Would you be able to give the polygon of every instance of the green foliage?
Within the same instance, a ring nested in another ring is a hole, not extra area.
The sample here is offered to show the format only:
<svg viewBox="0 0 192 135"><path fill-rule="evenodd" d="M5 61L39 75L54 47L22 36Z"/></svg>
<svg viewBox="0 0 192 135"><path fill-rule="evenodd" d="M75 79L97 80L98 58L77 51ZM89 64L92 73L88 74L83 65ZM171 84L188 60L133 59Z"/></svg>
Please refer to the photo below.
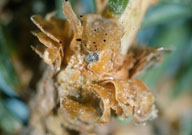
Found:
<svg viewBox="0 0 192 135"><path fill-rule="evenodd" d="M153 7L152 13L148 13L145 17L145 19L144 19L142 24L142 28L150 27L155 25L162 24L172 21L180 19L183 19L192 17L191 11L191 7L190 6L186 6L177 4L159 4L159 5L154 8Z"/></svg>
<svg viewBox="0 0 192 135"><path fill-rule="evenodd" d="M0 98L0 131L4 131L2 132L7 134L10 133L14 133L21 129L22 125L21 126L21 121L19 120L8 111L2 103L2 101Z"/></svg>
<svg viewBox="0 0 192 135"><path fill-rule="evenodd" d="M192 14L191 10L192 6L192 0L186 0L182 1L180 0L176 1L172 0L161 0L157 6L151 8L145 17L142 27L145 30L152 28L156 28L155 35L151 37L153 40L151 45L158 47L163 47L171 49L172 53L164 56L164 61L160 65L144 74L143 79L150 87L154 89L158 81L164 78L169 78L174 80L173 92L173 96L176 97L186 92L192 91L192 60L191 62L192 54L192 39L191 41L192 33L192 27L191 22Z"/></svg>
<svg viewBox="0 0 192 135"><path fill-rule="evenodd" d="M12 64L8 53L6 49L7 49L6 46L7 46L5 40L2 29L1 25L0 27L0 62L1 60L0 65L0 87L3 91L9 95L13 96L17 95L15 91L13 90L16 88L17 88L19 83L18 78L15 72L14 68Z"/></svg>
<svg viewBox="0 0 192 135"><path fill-rule="evenodd" d="M180 63L176 63L180 61L181 61L181 56L183 52L183 45L185 45L189 42L185 43L190 39L189 33L190 35L190 32L188 28L189 27L186 23L182 23L180 24L171 24L167 26L162 27L158 32L158 33L155 38L155 40L153 44L157 47L162 47L171 49L173 51L169 54L165 54L164 57L164 59L162 63L153 69L149 71L145 72L144 76L143 76L142 80L145 81L150 88L155 89L155 87L157 83L160 79L161 78L166 77L164 76L171 77L176 76L179 70Z"/></svg>
<svg viewBox="0 0 192 135"><path fill-rule="evenodd" d="M129 0L109 0L107 6L107 7L112 14L117 14L118 15L122 14L127 6Z"/></svg>

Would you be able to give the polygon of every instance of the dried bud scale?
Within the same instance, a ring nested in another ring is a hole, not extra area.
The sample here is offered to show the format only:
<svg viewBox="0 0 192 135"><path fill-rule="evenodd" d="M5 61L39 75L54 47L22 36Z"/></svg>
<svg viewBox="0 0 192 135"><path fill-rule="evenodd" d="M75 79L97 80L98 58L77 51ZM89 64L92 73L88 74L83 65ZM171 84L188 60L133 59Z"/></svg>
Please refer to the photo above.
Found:
<svg viewBox="0 0 192 135"><path fill-rule="evenodd" d="M45 47L43 49L33 48L43 59L46 63L54 68L54 70L48 69L40 85L36 98L31 101L31 108L32 112L30 121L30 125L34 128L33 135L42 132L47 132L54 135L58 135L69 134L67 129L75 130L82 133L88 132L89 133L95 132L96 126L100 124L109 122L111 115L111 110L115 111L117 115L124 119L133 116L135 122L145 122L152 116L154 109L154 97L151 91L140 81L135 78L138 72L142 71L146 66L154 61L159 62L162 50L146 48L131 48L127 55L120 54L121 40L125 32L123 26L115 19L108 19L103 17L99 14L88 14L81 17L82 23L75 15L68 1L65 0L63 4L66 20L61 20L54 17L56 16L50 16L45 19L37 15L32 17L32 21L42 31L34 34Z"/></svg>

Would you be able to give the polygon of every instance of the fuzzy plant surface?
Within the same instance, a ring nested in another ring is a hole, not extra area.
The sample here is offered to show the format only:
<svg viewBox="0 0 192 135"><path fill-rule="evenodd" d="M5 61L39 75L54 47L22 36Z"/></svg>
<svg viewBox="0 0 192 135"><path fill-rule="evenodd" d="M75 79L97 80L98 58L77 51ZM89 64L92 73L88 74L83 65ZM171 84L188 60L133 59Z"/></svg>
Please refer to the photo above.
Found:
<svg viewBox="0 0 192 135"><path fill-rule="evenodd" d="M63 0L63 12L66 19L59 19L55 17L55 13L50 13L44 18L38 15L31 16L32 21L41 31L33 33L43 45L32 47L35 52L48 64L47 68L40 83L39 83L36 97L31 100L31 112L30 125L32 128L31 134L38 134L47 132L54 135L71 134L70 131L81 134L89 134L93 133L98 134L105 134L111 130L106 128L104 133L100 128L105 124L109 124L112 117L118 117L122 119L126 119L132 117L135 123L143 123L156 117L156 111L154 103L155 99L152 92L142 81L138 80L138 75L147 68L150 67L161 60L161 54L167 50L160 48L144 48L137 46L135 39L136 34L141 25L141 21L146 11L150 5L154 4L153 0L138 1L140 0L121 1L121 2L113 0L109 1L96 1L97 5L97 12L78 16L74 12L69 1ZM114 7L118 2L120 5L116 13Z"/></svg>

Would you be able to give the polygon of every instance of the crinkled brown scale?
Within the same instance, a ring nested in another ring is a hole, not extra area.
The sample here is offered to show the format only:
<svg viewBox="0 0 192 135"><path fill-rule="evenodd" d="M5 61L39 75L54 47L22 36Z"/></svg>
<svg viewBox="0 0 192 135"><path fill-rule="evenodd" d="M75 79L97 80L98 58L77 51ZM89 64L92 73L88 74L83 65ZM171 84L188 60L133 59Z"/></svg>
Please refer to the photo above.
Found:
<svg viewBox="0 0 192 135"><path fill-rule="evenodd" d="M81 21L77 18L68 2L64 0L64 13L66 17L66 20L57 19L53 14L49 14L45 19L37 15L33 16L32 20L40 30L40 32L34 32L35 35L43 45L33 48L43 59L47 64L54 68L52 69L48 68L39 86L36 98L31 101L31 115L30 124L34 129L32 134L47 132L53 135L57 135L70 134L72 129L81 133L94 133L97 126L104 123L108 123L110 118L115 116L111 113L112 109L120 118L125 119L133 116L135 122L144 122L153 117L154 111L154 97L151 91L140 81L135 78L139 73L155 62L159 61L164 50L164 49L157 49L133 47L129 49L128 55L124 55L120 53L121 39L125 32L123 26L118 23L117 19L107 19L98 14L88 14L82 17L81 16ZM101 6L98 12L99 14L102 10Z"/></svg>
<svg viewBox="0 0 192 135"><path fill-rule="evenodd" d="M31 18L34 23L41 31L42 32L33 32L33 33L45 47L41 48L43 47L37 48L39 47L32 47L35 51L38 54L42 57L45 62L53 67L57 70L60 69L64 55L64 46L65 44L69 44L72 33L72 31L68 22L63 20L62 20L55 18L52 14L45 18L47 19L43 19L41 16L37 15L32 16Z"/></svg>

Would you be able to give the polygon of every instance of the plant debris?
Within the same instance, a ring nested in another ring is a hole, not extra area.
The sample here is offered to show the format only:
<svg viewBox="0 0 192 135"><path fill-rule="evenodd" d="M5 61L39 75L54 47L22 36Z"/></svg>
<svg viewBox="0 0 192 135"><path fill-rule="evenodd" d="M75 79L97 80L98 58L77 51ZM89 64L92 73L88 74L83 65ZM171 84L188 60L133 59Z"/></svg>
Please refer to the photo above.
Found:
<svg viewBox="0 0 192 135"><path fill-rule="evenodd" d="M125 32L124 26L115 19L111 18L105 18L100 14L89 14L82 16L80 21L73 11L69 2L64 0L63 5L64 13L66 17L66 20L57 19L53 14L49 15L44 19L38 15L32 16L32 20L41 31L34 34L44 46L33 47L36 53L40 55L43 59L52 69L48 68L38 88L38 92L36 98L31 101L31 115L30 124L33 128L32 134L49 133L53 135L57 135L70 134L69 129L74 130L80 133L97 133L97 127L102 124L109 122L110 118L118 116L123 119L133 116L134 123L142 123L154 117L156 112L154 102L154 97L151 90L146 87L145 84L136 78L139 73L151 65L161 60L161 55L164 50L162 49L143 48L136 46L132 46L129 50L127 54L121 54L121 40ZM112 109L115 113L115 115L110 113Z"/></svg>

